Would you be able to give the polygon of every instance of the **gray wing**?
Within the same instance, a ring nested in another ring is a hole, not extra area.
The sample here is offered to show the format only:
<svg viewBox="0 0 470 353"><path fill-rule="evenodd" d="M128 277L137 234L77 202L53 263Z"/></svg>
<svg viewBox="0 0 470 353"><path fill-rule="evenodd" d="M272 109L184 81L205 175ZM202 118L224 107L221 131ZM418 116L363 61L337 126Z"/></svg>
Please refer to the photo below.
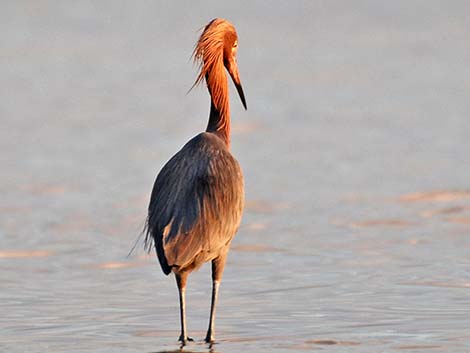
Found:
<svg viewBox="0 0 470 353"><path fill-rule="evenodd" d="M215 252L228 244L239 226L243 205L243 179L239 165L219 138L209 133L202 133L193 138L175 155L167 162L158 175L153 188L148 213L146 243L150 240L154 241L160 263L164 272L168 274L173 266L182 267L187 266L193 258L202 252L208 253Z"/></svg>

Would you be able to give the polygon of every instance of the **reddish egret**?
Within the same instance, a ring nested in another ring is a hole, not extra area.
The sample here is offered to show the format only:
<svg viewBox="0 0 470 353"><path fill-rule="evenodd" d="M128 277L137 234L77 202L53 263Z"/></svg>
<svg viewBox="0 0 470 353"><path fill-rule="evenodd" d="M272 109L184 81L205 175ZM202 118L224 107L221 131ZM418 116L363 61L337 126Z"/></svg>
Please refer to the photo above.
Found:
<svg viewBox="0 0 470 353"><path fill-rule="evenodd" d="M193 54L195 60L200 66L200 72L196 80L195 85L205 80L211 97L211 106L207 129L193 138L165 164L156 179L149 204L146 235L146 244L154 244L161 267L165 275L174 272L179 292L181 332L179 339L184 346L191 339L187 335L185 308L185 290L188 276L190 272L197 269L205 262L212 261L212 293L209 325L205 341L212 344L215 336L214 327L216 305L219 288L230 244L240 224L244 202L243 176L239 164L230 152L230 120L228 82L224 67L230 75L238 92L243 105L246 110L246 103L239 76L236 57L238 42L235 27L224 19L214 19L205 28L198 41Z"/></svg>

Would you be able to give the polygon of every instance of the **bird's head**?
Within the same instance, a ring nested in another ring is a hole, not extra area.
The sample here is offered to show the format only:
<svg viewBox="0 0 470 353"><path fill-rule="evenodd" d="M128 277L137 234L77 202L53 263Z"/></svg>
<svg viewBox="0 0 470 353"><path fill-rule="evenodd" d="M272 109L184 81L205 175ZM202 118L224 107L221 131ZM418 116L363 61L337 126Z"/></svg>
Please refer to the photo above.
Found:
<svg viewBox="0 0 470 353"><path fill-rule="evenodd" d="M237 59L238 39L236 31L233 25L224 19L216 18L206 26L197 43L193 54L195 62L199 64L201 70L196 80L195 85L201 82L205 79L215 103L227 97L227 92L225 92L225 86L221 80L222 74L225 78L223 71L224 66L229 73L233 81L245 109L247 108L238 70Z"/></svg>

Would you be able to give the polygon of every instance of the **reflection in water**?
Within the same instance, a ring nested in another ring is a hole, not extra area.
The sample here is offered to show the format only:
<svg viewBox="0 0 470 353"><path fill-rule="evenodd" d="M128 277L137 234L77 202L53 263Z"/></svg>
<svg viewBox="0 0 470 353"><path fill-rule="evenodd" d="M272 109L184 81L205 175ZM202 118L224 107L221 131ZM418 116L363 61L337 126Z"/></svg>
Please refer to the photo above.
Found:
<svg viewBox="0 0 470 353"><path fill-rule="evenodd" d="M151 352L149 353L204 353L202 352L209 353L222 353L221 351L215 350L214 349L211 345L205 345L205 350L202 346L199 350L191 350L187 348L187 346L179 348L180 349L171 350L167 350Z"/></svg>
<svg viewBox="0 0 470 353"><path fill-rule="evenodd" d="M187 350L183 348L179 348L181 349L171 350L166 350L162 351L150 352L151 353L180 353L184 352L189 353L201 353L199 352Z"/></svg>
<svg viewBox="0 0 470 353"><path fill-rule="evenodd" d="M308 344L323 345L332 345L351 346L356 346L361 344L360 342L346 341L340 341L328 339L318 339L314 340L308 340L304 342Z"/></svg>
<svg viewBox="0 0 470 353"><path fill-rule="evenodd" d="M427 218L432 217L436 215L451 214L458 213L462 212L468 208L461 206L455 206L453 207L449 207L437 209L427 210L421 212L420 215L423 217Z"/></svg>
<svg viewBox="0 0 470 353"><path fill-rule="evenodd" d="M470 225L470 216L468 217L450 217L446 219L448 222L453 223L465 225Z"/></svg>
<svg viewBox="0 0 470 353"><path fill-rule="evenodd" d="M455 191L441 190L436 191L424 192L419 192L403 195L399 197L399 201L406 202L448 202L465 199L470 199L470 191L466 190Z"/></svg>
<svg viewBox="0 0 470 353"><path fill-rule="evenodd" d="M440 349L444 348L443 346L439 345L428 345L422 344L424 345L404 345L396 347L397 349L404 350L410 350L412 351L417 350L436 349Z"/></svg>
<svg viewBox="0 0 470 353"><path fill-rule="evenodd" d="M406 227L414 225L414 223L409 221L397 219L379 219L375 220L368 220L350 223L350 227L353 228L376 227Z"/></svg>
<svg viewBox="0 0 470 353"><path fill-rule="evenodd" d="M0 251L0 258L7 258L11 259L18 258L25 258L44 257L48 257L52 255L52 252L46 251Z"/></svg>

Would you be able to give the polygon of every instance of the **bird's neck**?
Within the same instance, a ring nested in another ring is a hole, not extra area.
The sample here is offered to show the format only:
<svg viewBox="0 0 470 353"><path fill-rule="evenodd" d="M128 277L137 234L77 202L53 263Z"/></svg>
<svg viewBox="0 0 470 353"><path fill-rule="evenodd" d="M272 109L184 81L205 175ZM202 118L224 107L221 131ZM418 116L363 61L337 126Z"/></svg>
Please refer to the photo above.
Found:
<svg viewBox="0 0 470 353"><path fill-rule="evenodd" d="M210 112L208 125L206 131L216 134L220 138L225 142L228 147L230 146L230 115L228 111L225 111L223 115L215 106L213 101L211 101L211 108Z"/></svg>
<svg viewBox="0 0 470 353"><path fill-rule="evenodd" d="M222 68L217 75L211 75L211 77L206 76L206 80L211 97L211 108L209 118L209 120L206 131L215 134L224 141L228 148L230 147L230 113L227 76Z"/></svg>

